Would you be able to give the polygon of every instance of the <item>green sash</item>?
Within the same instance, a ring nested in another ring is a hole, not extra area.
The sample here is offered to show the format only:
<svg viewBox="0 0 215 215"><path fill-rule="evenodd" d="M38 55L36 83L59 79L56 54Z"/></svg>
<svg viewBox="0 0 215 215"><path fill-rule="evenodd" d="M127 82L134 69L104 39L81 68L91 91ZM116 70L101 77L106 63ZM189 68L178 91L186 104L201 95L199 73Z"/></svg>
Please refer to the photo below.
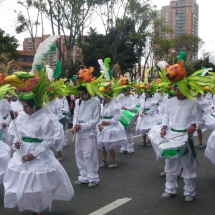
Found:
<svg viewBox="0 0 215 215"><path fill-rule="evenodd" d="M103 119L101 118L106 119L112 119L114 117L112 116L104 116L102 117L101 115L100 119Z"/></svg>
<svg viewBox="0 0 215 215"><path fill-rule="evenodd" d="M22 141L32 143L42 143L40 142L44 141L36 138L26 137L22 137Z"/></svg>
<svg viewBox="0 0 215 215"><path fill-rule="evenodd" d="M145 112L149 111L150 109L149 108L145 108L144 111Z"/></svg>
<svg viewBox="0 0 215 215"><path fill-rule="evenodd" d="M213 114L210 115L215 118L215 115Z"/></svg>
<svg viewBox="0 0 215 215"><path fill-rule="evenodd" d="M171 127L171 131L182 133L185 133L189 130L176 130L172 128Z"/></svg>
<svg viewBox="0 0 215 215"><path fill-rule="evenodd" d="M7 114L7 116L2 119L5 120L6 120L8 116Z"/></svg>
<svg viewBox="0 0 215 215"><path fill-rule="evenodd" d="M79 124L84 123L84 121L79 121Z"/></svg>
<svg viewBox="0 0 215 215"><path fill-rule="evenodd" d="M0 140L2 140L2 133L0 133Z"/></svg>

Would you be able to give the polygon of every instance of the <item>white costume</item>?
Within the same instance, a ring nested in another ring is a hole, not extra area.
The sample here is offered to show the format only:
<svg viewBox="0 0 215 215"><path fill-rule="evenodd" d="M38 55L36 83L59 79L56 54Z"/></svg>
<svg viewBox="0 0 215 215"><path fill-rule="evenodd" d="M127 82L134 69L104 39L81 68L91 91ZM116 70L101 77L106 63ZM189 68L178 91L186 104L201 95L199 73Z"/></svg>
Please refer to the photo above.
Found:
<svg viewBox="0 0 215 215"><path fill-rule="evenodd" d="M167 126L166 137L168 139L175 137L187 131L190 125L194 124L199 125L201 118L201 109L198 103L192 101L188 99L183 100L179 100L176 98L172 98L167 101L165 107L165 115L162 122L162 126ZM167 193L174 194L176 193L177 183L177 177L183 167L182 177L184 178L185 187L184 185L184 195L195 196L195 179L196 175L195 166L195 160L191 151L190 147L188 145L189 153L179 158L175 159L166 159L165 164L166 179L165 190ZM161 138L160 133L162 131L156 131L159 132L150 139L153 144L158 144L164 140ZM188 138L187 135L184 135L173 139L176 141L187 141Z"/></svg>
<svg viewBox="0 0 215 215"><path fill-rule="evenodd" d="M18 100L14 102L12 101L10 102L11 108L13 111L18 113L22 111L23 111L23 107L20 101Z"/></svg>
<svg viewBox="0 0 215 215"><path fill-rule="evenodd" d="M23 114L19 115L17 119L18 123L17 129L22 142L21 146L24 155L31 154L35 156L36 158L30 161L26 162L27 166L27 170L26 170L21 157L20 150L16 149L13 144L13 148L17 151L15 151L12 158L9 162L5 175L4 182L3 182L5 189L5 196L4 200L5 208L12 208L18 205L20 211L28 210L32 210L38 213L47 208L51 209L53 200L62 200L69 201L73 197L74 193L71 183L64 169L54 156L53 152L50 149L54 143L55 129L51 120L44 114L42 109L41 109L31 114L33 115ZM14 143L18 141L15 136Z"/></svg>
<svg viewBox="0 0 215 215"><path fill-rule="evenodd" d="M104 125L102 131L98 131L98 140L99 148L102 149L103 147L107 150L111 150L114 149L115 146L119 145L123 146L127 146L127 137L124 128L120 122L119 123L119 119L121 114L120 108L116 106L116 102L112 100L107 104L105 104L104 109L102 108L101 113L101 119L102 117L103 112L104 113L103 120L111 123L111 125L105 126ZM102 123L102 119L100 121L99 125L100 124Z"/></svg>
<svg viewBox="0 0 215 215"><path fill-rule="evenodd" d="M57 98L55 101L61 108L62 113L60 114L64 114L67 115L67 120L69 116L69 106L66 98L62 97L63 98ZM67 145L67 140L68 126L68 122L65 127L64 125L64 141L65 139L64 143L65 141L64 145Z"/></svg>
<svg viewBox="0 0 215 215"><path fill-rule="evenodd" d="M65 143L64 140L64 133L63 126L59 121L60 116L61 118L61 108L55 101L51 101L50 100L48 108L44 103L43 110L44 114L45 114L50 118L53 123L55 127L55 144L53 144L52 148L56 151L62 151Z"/></svg>
<svg viewBox="0 0 215 215"><path fill-rule="evenodd" d="M210 113L210 101L206 98L202 96L200 97L202 98L194 98L194 101L199 103L201 107L203 112L202 115L203 115L202 118L201 128L200 129L204 126L204 128L208 129L215 130L215 116L212 116L214 115Z"/></svg>
<svg viewBox="0 0 215 215"><path fill-rule="evenodd" d="M76 104L75 108L74 113L73 125L80 124L81 126L81 130L77 131L76 135L75 150L76 160L79 171L80 177L79 175L78 180L84 183L92 182L99 183L98 168L99 168L98 159L98 149L97 132L96 127L100 119L100 104L94 98L90 98L90 99L86 101L82 100L80 107L79 104L79 100L76 100ZM78 113L78 108L79 110L79 116Z"/></svg>
<svg viewBox="0 0 215 215"><path fill-rule="evenodd" d="M11 121L10 113L11 109L10 103L5 99L0 99L0 127L2 134L2 138L3 142L4 142L9 145L11 145L10 140L10 135L8 133L8 127ZM3 123L6 124L6 127L3 127L1 126Z"/></svg>
<svg viewBox="0 0 215 215"><path fill-rule="evenodd" d="M214 165L215 165L215 140L214 142L215 136L215 131L213 131L210 136L207 142L207 146L205 152L205 156L209 158Z"/></svg>
<svg viewBox="0 0 215 215"><path fill-rule="evenodd" d="M146 98L146 100L142 100L140 110L140 114L137 120L136 130L136 134L144 136L149 130L159 123L159 118L157 113L156 112L156 105L157 101L152 98ZM147 114L147 115L142 114L143 111L148 113Z"/></svg>
<svg viewBox="0 0 215 215"><path fill-rule="evenodd" d="M126 107L128 111L132 111L136 109L136 98L134 96L130 95L126 96L124 95L120 95L120 97L119 97L117 102L117 106L121 109L122 106ZM133 139L132 130L130 129L125 129L126 134L128 142L127 147L123 147L120 149L121 151L134 152L133 144L134 146Z"/></svg>
<svg viewBox="0 0 215 215"><path fill-rule="evenodd" d="M11 148L6 144L2 141L0 139L0 184L2 184L4 178L5 172L7 168L8 163L11 157Z"/></svg>

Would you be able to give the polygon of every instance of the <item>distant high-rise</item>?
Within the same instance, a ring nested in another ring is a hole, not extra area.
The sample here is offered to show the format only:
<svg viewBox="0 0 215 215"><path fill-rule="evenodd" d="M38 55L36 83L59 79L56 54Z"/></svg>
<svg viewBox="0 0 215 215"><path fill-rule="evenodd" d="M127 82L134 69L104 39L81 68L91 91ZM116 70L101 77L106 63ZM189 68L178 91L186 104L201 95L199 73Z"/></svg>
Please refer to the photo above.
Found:
<svg viewBox="0 0 215 215"><path fill-rule="evenodd" d="M170 34L170 38L172 39L182 34L187 34L194 35L198 36L198 32L199 14L199 8L197 3L196 0L178 0L174 1L170 1L170 25L173 29L175 33Z"/></svg>

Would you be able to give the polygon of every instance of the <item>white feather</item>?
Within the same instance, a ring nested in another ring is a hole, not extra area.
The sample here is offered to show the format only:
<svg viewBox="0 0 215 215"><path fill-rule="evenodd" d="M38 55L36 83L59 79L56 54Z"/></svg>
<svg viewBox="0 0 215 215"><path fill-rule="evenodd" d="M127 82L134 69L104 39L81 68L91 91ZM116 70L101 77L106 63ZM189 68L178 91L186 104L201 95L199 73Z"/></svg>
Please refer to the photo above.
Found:
<svg viewBox="0 0 215 215"><path fill-rule="evenodd" d="M44 61L44 55L49 52L51 45L59 38L61 37L57 35L54 35L49 37L41 43L40 44L38 48L34 57L34 60L32 65L33 73L37 72L36 71L36 67L37 65L41 65Z"/></svg>
<svg viewBox="0 0 215 215"><path fill-rule="evenodd" d="M48 65L46 65L46 70L48 75L48 79L51 81L53 78L54 72L50 66Z"/></svg>
<svg viewBox="0 0 215 215"><path fill-rule="evenodd" d="M98 62L100 66L100 71L101 69L100 73L104 73L104 77L107 78L109 77L108 72L106 68L102 59L99 59Z"/></svg>
<svg viewBox="0 0 215 215"><path fill-rule="evenodd" d="M165 70L165 67L169 64L165 61L159 61L161 62L157 63L157 65L160 69L162 66Z"/></svg>

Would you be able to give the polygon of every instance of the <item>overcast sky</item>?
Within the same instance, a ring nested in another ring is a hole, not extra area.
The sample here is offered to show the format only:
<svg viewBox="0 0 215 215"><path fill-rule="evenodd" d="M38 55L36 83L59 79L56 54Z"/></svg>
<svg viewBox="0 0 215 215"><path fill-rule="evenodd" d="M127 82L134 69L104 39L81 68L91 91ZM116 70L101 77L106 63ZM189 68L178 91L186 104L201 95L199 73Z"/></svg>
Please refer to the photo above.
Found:
<svg viewBox="0 0 215 215"><path fill-rule="evenodd" d="M202 49L206 51L211 52L215 54L215 26L214 22L215 16L215 1L213 0L196 0L199 5L199 37L202 38L205 43L205 44ZM25 37L29 37L29 33L16 34L15 31L15 20L17 15L18 14L13 11L23 9L16 2L18 1L16 0L5 0L4 2L0 4L0 18L1 16L0 28L12 36L13 35L20 41L20 45L22 45L23 40ZM154 4L157 5L157 9L161 9L162 6L169 5L170 0L153 0ZM52 32L49 26L45 20L44 27L44 34L52 34ZM97 27L103 25L98 24L96 20L96 23L92 23L92 27ZM101 26L101 28L97 30L102 33L103 29ZM41 36L41 31L38 32L38 36ZM19 48L22 49L22 46Z"/></svg>

